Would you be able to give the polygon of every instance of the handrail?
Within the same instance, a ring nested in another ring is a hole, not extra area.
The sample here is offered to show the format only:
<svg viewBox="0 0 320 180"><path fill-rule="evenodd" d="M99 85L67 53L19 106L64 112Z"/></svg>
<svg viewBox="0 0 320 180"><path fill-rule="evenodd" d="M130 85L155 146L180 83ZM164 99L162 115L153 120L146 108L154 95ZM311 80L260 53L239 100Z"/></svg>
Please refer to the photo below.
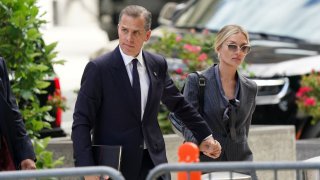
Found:
<svg viewBox="0 0 320 180"><path fill-rule="evenodd" d="M272 170L276 171L281 170L294 170L311 169L315 169L320 170L320 162L290 162L286 161L284 162L212 162L192 163L194 164L186 163L176 163L162 164L157 166L149 172L148 176L147 176L146 180L152 180L157 178L166 173L172 172L183 171L197 171L199 170L203 172L222 171L248 170Z"/></svg>
<svg viewBox="0 0 320 180"><path fill-rule="evenodd" d="M75 176L96 175L107 175L111 178L115 180L125 180L122 174L118 171L113 168L109 167L101 166L92 166L90 167L78 167L66 168L44 169L36 170L14 171L8 171L0 172L0 180L3 179L7 180L8 179L17 179L26 178L45 177L58 177Z"/></svg>

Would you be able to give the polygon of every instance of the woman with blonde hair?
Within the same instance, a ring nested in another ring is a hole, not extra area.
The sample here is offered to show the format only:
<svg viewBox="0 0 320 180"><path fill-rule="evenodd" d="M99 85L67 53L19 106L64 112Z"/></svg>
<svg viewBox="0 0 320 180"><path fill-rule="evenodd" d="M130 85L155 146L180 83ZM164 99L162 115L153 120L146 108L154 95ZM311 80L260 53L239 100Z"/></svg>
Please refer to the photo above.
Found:
<svg viewBox="0 0 320 180"><path fill-rule="evenodd" d="M205 80L205 85L203 95L203 106L199 102L199 77L194 73L189 74L184 90L184 96L197 110L201 105L201 115L207 122L213 133L213 137L220 142L222 149L221 156L216 159L210 159L204 155L199 156L201 161L253 161L253 156L248 144L248 135L253 113L255 109L255 100L257 93L257 87L256 83L242 75L238 70L239 67L244 60L246 56L250 51L249 38L248 32L240 26L236 25L226 25L217 34L215 44L215 49L220 63L214 65L203 71L201 73ZM256 179L255 172L246 172L252 176L252 179Z"/></svg>

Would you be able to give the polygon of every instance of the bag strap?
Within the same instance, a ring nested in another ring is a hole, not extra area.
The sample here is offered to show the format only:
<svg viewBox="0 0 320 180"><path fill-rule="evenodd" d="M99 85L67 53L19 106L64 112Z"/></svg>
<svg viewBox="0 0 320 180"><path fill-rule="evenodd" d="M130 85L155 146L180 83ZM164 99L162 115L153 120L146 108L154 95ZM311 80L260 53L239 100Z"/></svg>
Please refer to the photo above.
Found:
<svg viewBox="0 0 320 180"><path fill-rule="evenodd" d="M206 80L204 76L202 75L200 71L196 71L195 74L197 74L198 78L198 88L199 92L198 94L199 108L199 112L202 116L204 111L204 109L203 111L204 101L204 91L206 84Z"/></svg>
<svg viewBox="0 0 320 180"><path fill-rule="evenodd" d="M203 115L204 98L204 91L206 84L206 80L205 78L200 71L196 71L191 73L195 73L198 77L198 92L199 90L198 96L199 106L198 110L201 115ZM181 90L182 95L184 90L185 85L186 84L184 84Z"/></svg>

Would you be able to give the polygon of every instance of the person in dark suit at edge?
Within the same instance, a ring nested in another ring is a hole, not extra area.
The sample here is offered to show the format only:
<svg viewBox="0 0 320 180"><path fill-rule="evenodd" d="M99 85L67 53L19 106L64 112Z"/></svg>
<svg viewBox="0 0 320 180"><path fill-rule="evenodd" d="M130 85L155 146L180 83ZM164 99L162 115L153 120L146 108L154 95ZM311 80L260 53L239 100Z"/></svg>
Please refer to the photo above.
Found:
<svg viewBox="0 0 320 180"><path fill-rule="evenodd" d="M211 161L253 161L253 156L248 144L248 135L253 113L255 109L255 101L258 89L255 82L243 76L238 70L239 67L248 53L250 52L249 37L247 31L240 26L236 25L226 25L217 33L215 43L215 50L218 55L219 63L214 65L203 71L201 73L206 80L206 85L204 91L204 98L202 110L202 116L207 122L213 132L213 137L221 143L222 148L222 152L220 157L216 159L207 158L206 156L200 155L200 162ZM186 98L195 108L199 108L199 103L198 76L190 73L186 80L186 84L183 93ZM257 178L255 172L244 172L251 175L253 180Z"/></svg>
<svg viewBox="0 0 320 180"><path fill-rule="evenodd" d="M0 171L16 170L19 169L25 170L32 169L36 169L35 160L36 159L33 147L30 139L27 134L23 120L14 96L11 91L9 79L6 65L4 59L0 56L0 119Z"/></svg>
<svg viewBox="0 0 320 180"><path fill-rule="evenodd" d="M112 52L105 54L88 63L85 68L81 82L81 87L77 99L73 116L74 120L72 128L72 136L75 162L75 166L90 166L95 165L92 152L92 145L119 145L123 146L123 152L120 170L126 179L131 180L140 180L145 179L150 169L162 163L167 163L164 140L157 119L160 101L167 106L169 110L177 114L194 134L199 143L200 150L206 155L213 158L219 157L221 150L219 142L213 139L211 130L195 109L186 101L174 84L167 71L167 65L166 60L162 56L150 53L142 50L143 43L150 39L151 31L151 13L143 7L134 5L130 5L123 9L119 17L118 31L119 39L119 46L115 48ZM170 175L162 176L162 179L170 179ZM94 179L98 177L87 176L86 179Z"/></svg>

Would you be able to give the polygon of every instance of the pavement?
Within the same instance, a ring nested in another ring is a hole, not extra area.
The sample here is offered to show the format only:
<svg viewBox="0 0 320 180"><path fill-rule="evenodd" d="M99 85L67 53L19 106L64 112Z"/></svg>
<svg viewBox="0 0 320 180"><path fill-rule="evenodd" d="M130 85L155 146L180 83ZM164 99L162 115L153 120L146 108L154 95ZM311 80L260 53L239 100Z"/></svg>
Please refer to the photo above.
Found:
<svg viewBox="0 0 320 180"><path fill-rule="evenodd" d="M299 162L300 161L311 159L315 157L318 157L317 161L320 161L319 156L320 158L320 138L316 138L312 139L304 139L296 141L296 158Z"/></svg>

